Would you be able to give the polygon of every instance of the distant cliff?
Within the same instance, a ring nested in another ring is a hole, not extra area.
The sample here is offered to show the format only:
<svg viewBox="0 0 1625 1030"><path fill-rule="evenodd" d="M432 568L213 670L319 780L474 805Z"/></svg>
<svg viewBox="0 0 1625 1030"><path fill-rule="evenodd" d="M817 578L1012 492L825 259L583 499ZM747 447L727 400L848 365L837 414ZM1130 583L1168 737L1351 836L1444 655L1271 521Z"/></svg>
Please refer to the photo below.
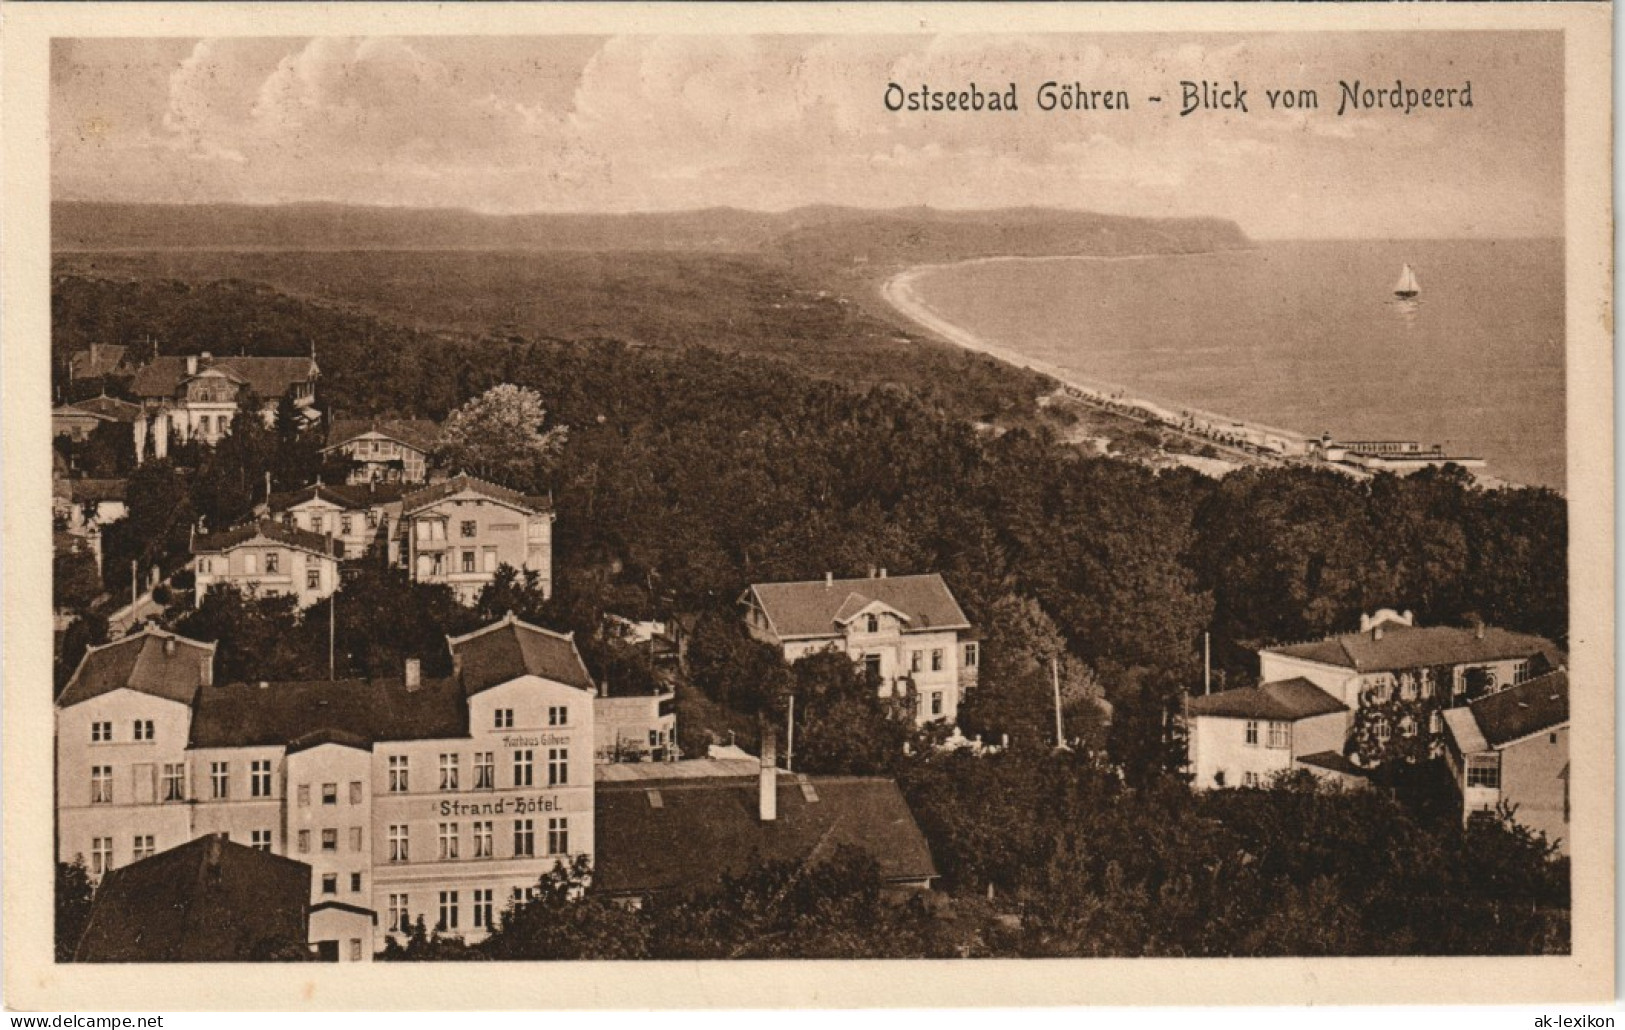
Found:
<svg viewBox="0 0 1625 1030"><path fill-rule="evenodd" d="M559 251L697 251L719 253L768 253L833 262L910 263L1002 255L1177 253L1246 247L1250 243L1236 224L1216 219L1146 219L1034 208L963 212L916 208L887 210L815 206L770 214L723 208L670 213L485 215L463 210L366 207L329 204L247 205L163 205L59 201L53 205L52 240L56 251L251 249L298 250L387 250L442 249Z"/></svg>

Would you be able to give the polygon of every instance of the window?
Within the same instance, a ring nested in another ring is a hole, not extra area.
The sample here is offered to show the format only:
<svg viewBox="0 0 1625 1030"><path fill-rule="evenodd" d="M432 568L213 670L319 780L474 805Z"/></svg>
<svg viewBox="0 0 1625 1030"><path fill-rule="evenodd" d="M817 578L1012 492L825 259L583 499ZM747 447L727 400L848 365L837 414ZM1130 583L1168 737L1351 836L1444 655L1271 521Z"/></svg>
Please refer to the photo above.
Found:
<svg viewBox="0 0 1625 1030"><path fill-rule="evenodd" d="M440 891L439 896L439 921L436 928L441 931L450 931L458 928L458 920L459 891Z"/></svg>
<svg viewBox="0 0 1625 1030"><path fill-rule="evenodd" d="M109 871L113 865L112 853L113 841L112 837L97 837L92 839L89 871L91 875L99 877Z"/></svg>
<svg viewBox="0 0 1625 1030"><path fill-rule="evenodd" d="M337 893L337 874L323 874L321 883L322 885L321 890L324 895L333 895Z"/></svg>
<svg viewBox="0 0 1625 1030"><path fill-rule="evenodd" d="M1260 779L1258 773L1253 771L1248 771L1243 773L1243 787L1256 788L1260 786Z"/></svg>
<svg viewBox="0 0 1625 1030"><path fill-rule="evenodd" d="M151 741L155 739L155 729L153 720L135 720L133 724L133 739L137 741Z"/></svg>
<svg viewBox="0 0 1625 1030"><path fill-rule="evenodd" d="M165 763L163 767L161 800L165 802L179 802L185 800L184 783L185 779L184 774L185 767L183 763Z"/></svg>
<svg viewBox="0 0 1625 1030"><path fill-rule="evenodd" d="M310 847L310 831L306 829L297 830L297 851L302 854L309 853Z"/></svg>
<svg viewBox="0 0 1625 1030"><path fill-rule="evenodd" d="M254 760L251 764L251 797L271 797L271 764L269 760Z"/></svg>
<svg viewBox="0 0 1625 1030"><path fill-rule="evenodd" d="M112 723L108 721L91 722L91 743L109 742L112 740Z"/></svg>
<svg viewBox="0 0 1625 1030"><path fill-rule="evenodd" d="M365 524L367 528L374 529L378 527L379 519L377 510L368 510L365 515Z"/></svg>
<svg viewBox="0 0 1625 1030"><path fill-rule="evenodd" d="M460 535L464 538L473 538L477 536L477 524L476 520L462 520L460 526Z"/></svg>
<svg viewBox="0 0 1625 1030"><path fill-rule="evenodd" d="M353 517L347 514L340 517L340 531L342 535L350 535L353 531Z"/></svg>
<svg viewBox="0 0 1625 1030"><path fill-rule="evenodd" d="M1407 701L1415 700L1418 696L1419 692L1416 673L1400 673L1399 682L1399 691L1401 699Z"/></svg>
<svg viewBox="0 0 1625 1030"><path fill-rule="evenodd" d="M389 862L409 862L409 846L408 825L391 825L388 830L389 852Z"/></svg>
<svg viewBox="0 0 1625 1030"><path fill-rule="evenodd" d="M1436 677L1433 668L1423 668L1417 673L1420 697L1429 698L1433 697L1436 689Z"/></svg>
<svg viewBox="0 0 1625 1030"><path fill-rule="evenodd" d="M1217 770L1214 775L1214 785L1221 788L1226 785L1226 778L1224 770Z"/></svg>
<svg viewBox="0 0 1625 1030"><path fill-rule="evenodd" d="M877 614L868 614L865 618L866 631L869 633L875 633L879 631L879 620Z"/></svg>
<svg viewBox="0 0 1625 1030"><path fill-rule="evenodd" d="M1513 675L1513 685L1520 685L1525 682L1530 678L1530 663L1527 661L1520 661L1514 666Z"/></svg>
<svg viewBox="0 0 1625 1030"><path fill-rule="evenodd" d="M229 798L229 763L222 761L211 762L210 770L211 790L211 797L216 800Z"/></svg>
<svg viewBox="0 0 1625 1030"><path fill-rule="evenodd" d="M456 860L459 856L459 828L457 823L440 823L438 829L438 856L440 860Z"/></svg>
<svg viewBox="0 0 1625 1030"><path fill-rule="evenodd" d="M569 722L568 710L567 706L550 706L548 709L548 726L567 726Z"/></svg>
<svg viewBox="0 0 1625 1030"><path fill-rule="evenodd" d="M1405 738L1413 738L1417 735L1418 729L1418 725L1415 719L1408 714L1400 719L1398 726L1400 735Z"/></svg>
<svg viewBox="0 0 1625 1030"><path fill-rule="evenodd" d="M933 649L931 655L931 670L935 672L943 671L944 666L944 653L942 649Z"/></svg>
<svg viewBox="0 0 1625 1030"><path fill-rule="evenodd" d="M512 728L514 724L514 716L513 709L496 709L494 713L494 728L501 729Z"/></svg>
<svg viewBox="0 0 1625 1030"><path fill-rule="evenodd" d="M977 668L979 661L979 643L971 642L964 645L964 666L967 668Z"/></svg>
<svg viewBox="0 0 1625 1030"><path fill-rule="evenodd" d="M154 835L136 835L133 839L132 861L138 861L151 856L156 852Z"/></svg>
<svg viewBox="0 0 1625 1030"><path fill-rule="evenodd" d="M568 749L562 748L550 748L548 762L548 786L564 785L568 783Z"/></svg>
<svg viewBox="0 0 1625 1030"><path fill-rule="evenodd" d="M271 551L266 554L265 563L265 570L267 574L274 574L279 572L280 568L280 552Z"/></svg>
<svg viewBox="0 0 1625 1030"><path fill-rule="evenodd" d="M363 785L361 781L351 781L349 785L349 803L352 805L359 805L363 803Z"/></svg>
<svg viewBox="0 0 1625 1030"><path fill-rule="evenodd" d="M493 839L493 823L489 821L476 821L473 825L473 858L489 858L494 857Z"/></svg>
<svg viewBox="0 0 1625 1030"><path fill-rule="evenodd" d="M324 783L322 786L322 805L336 805L338 794L338 783Z"/></svg>
<svg viewBox="0 0 1625 1030"><path fill-rule="evenodd" d="M440 791L454 791L459 789L459 754L444 753L439 756L440 776Z"/></svg>
<svg viewBox="0 0 1625 1030"><path fill-rule="evenodd" d="M112 766L93 766L91 770L91 794L90 803L95 804L104 804L113 803Z"/></svg>
<svg viewBox="0 0 1625 1030"><path fill-rule="evenodd" d="M324 828L321 832L321 848L323 852L337 852L338 848L338 832L336 828Z"/></svg>
<svg viewBox="0 0 1625 1030"><path fill-rule="evenodd" d="M533 785L533 751L529 749L519 749L513 753L513 787L525 787Z"/></svg>
<svg viewBox="0 0 1625 1030"><path fill-rule="evenodd" d="M494 789L494 755L491 751L474 754L474 789Z"/></svg>
<svg viewBox="0 0 1625 1030"><path fill-rule="evenodd" d="M307 808L310 804L310 789L308 784L302 784L297 787L297 792L298 806Z"/></svg>
<svg viewBox="0 0 1625 1030"><path fill-rule="evenodd" d="M493 912L494 890L490 888L474 889L472 898L473 926L477 929L494 929Z"/></svg>
<svg viewBox="0 0 1625 1030"><path fill-rule="evenodd" d="M352 872L350 876L350 893L360 893L362 890L363 874L359 872Z"/></svg>
<svg viewBox="0 0 1625 1030"><path fill-rule="evenodd" d="M212 560L208 558L200 558L198 561L198 574L208 575L212 574Z"/></svg>
<svg viewBox="0 0 1625 1030"><path fill-rule="evenodd" d="M311 532L318 534L324 533L325 529L325 516L318 514L311 515Z"/></svg>
<svg viewBox="0 0 1625 1030"><path fill-rule="evenodd" d="M410 926L409 895L402 893L390 893L388 907L388 928L393 931L407 932Z"/></svg>
<svg viewBox="0 0 1625 1030"><path fill-rule="evenodd" d="M350 841L350 850L353 852L359 852L363 850L363 828L359 826L350 827L349 833Z"/></svg>
<svg viewBox="0 0 1625 1030"><path fill-rule="evenodd" d="M939 691L931 691L930 714L934 716L940 716L944 714L944 705L943 692Z"/></svg>
<svg viewBox="0 0 1625 1030"><path fill-rule="evenodd" d="M915 650L911 652L910 666L911 672L920 672L923 668L923 652L919 650Z"/></svg>
<svg viewBox="0 0 1625 1030"><path fill-rule="evenodd" d="M1499 789L1500 773L1499 755L1472 755L1467 757L1466 782L1467 787L1478 787L1490 789Z"/></svg>
<svg viewBox="0 0 1625 1030"><path fill-rule="evenodd" d="M568 821L567 817L548 818L548 827L547 842L549 855L568 855L569 849Z"/></svg>
<svg viewBox="0 0 1625 1030"><path fill-rule="evenodd" d="M1429 734L1436 735L1443 731L1443 718L1441 710L1435 709L1431 714L1429 720Z"/></svg>
<svg viewBox="0 0 1625 1030"><path fill-rule="evenodd" d="M1259 723L1255 720L1248 720L1245 725L1245 743L1250 746L1257 746L1259 742Z"/></svg>
<svg viewBox="0 0 1625 1030"><path fill-rule="evenodd" d="M409 788L409 769L408 756L395 755L388 758L388 788L390 792L405 793Z"/></svg>
<svg viewBox="0 0 1625 1030"><path fill-rule="evenodd" d="M314 590L319 590L321 587L321 572L318 566L306 569L306 579L307 589Z"/></svg>
<svg viewBox="0 0 1625 1030"><path fill-rule="evenodd" d="M1392 729L1385 718L1377 717L1371 724L1372 735L1378 744L1387 744L1391 738Z"/></svg>
<svg viewBox="0 0 1625 1030"><path fill-rule="evenodd" d="M441 552L434 552L431 557L432 564L431 575L436 576L443 576L445 572L444 554Z"/></svg>
<svg viewBox="0 0 1625 1030"><path fill-rule="evenodd" d="M1271 721L1268 728L1268 747L1275 749L1284 749L1290 747L1291 735L1291 723Z"/></svg>
<svg viewBox="0 0 1625 1030"><path fill-rule="evenodd" d="M534 829L533 820L529 819L516 819L514 823L513 848L514 857L533 857L535 853Z"/></svg>
<svg viewBox="0 0 1625 1030"><path fill-rule="evenodd" d="M257 829L251 831L251 847L258 850L267 851L272 850L272 831L268 829Z"/></svg>
<svg viewBox="0 0 1625 1030"><path fill-rule="evenodd" d="M658 746L660 742L660 731L653 729L648 731L649 746L652 748Z"/></svg>
<svg viewBox="0 0 1625 1030"><path fill-rule="evenodd" d="M472 550L465 550L461 552L461 571L465 573L472 573L476 571L476 552Z"/></svg>

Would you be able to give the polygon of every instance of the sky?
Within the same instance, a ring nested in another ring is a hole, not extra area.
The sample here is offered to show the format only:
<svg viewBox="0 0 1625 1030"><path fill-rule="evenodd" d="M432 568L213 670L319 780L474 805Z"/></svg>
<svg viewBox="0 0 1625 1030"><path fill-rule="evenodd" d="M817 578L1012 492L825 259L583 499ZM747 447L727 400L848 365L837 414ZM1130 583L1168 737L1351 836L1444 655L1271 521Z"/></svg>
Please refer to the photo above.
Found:
<svg viewBox="0 0 1625 1030"><path fill-rule="evenodd" d="M1408 33L984 35L57 39L52 50L52 195L59 200L269 204L308 201L470 209L487 213L679 210L719 206L776 211L809 204L960 209L1048 206L1130 215L1228 217L1256 238L1558 236L1562 231L1563 53L1556 33ZM1396 79L1418 87L1472 87L1473 109L1337 114L1340 80L1392 86ZM892 81L908 89L1017 89L1018 113L888 112L883 97ZM1128 112L1039 112L1035 95L1046 80L1129 92ZM1249 112L1203 111L1180 117L1181 80L1245 85ZM1317 111L1270 110L1265 89L1317 89Z"/></svg>

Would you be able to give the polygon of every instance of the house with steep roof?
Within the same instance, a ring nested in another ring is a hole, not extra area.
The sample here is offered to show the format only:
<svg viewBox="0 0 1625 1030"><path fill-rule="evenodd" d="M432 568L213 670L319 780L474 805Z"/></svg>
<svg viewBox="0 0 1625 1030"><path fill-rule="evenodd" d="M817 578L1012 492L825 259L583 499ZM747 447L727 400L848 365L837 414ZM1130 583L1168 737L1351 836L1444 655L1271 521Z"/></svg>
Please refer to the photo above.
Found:
<svg viewBox="0 0 1625 1030"><path fill-rule="evenodd" d="M344 555L342 544L331 537L288 526L268 518L251 524L193 538L191 567L195 577L196 602L200 604L211 586L224 583L261 597L294 596L301 609L331 595L339 586L339 561Z"/></svg>
<svg viewBox="0 0 1625 1030"><path fill-rule="evenodd" d="M353 463L348 479L351 484L378 483L423 483L427 480L428 457L438 438L439 426L430 419L334 419L323 454L342 453Z"/></svg>
<svg viewBox="0 0 1625 1030"><path fill-rule="evenodd" d="M1193 784L1198 787L1254 787L1266 785L1275 775L1300 770L1352 785L1361 773L1343 755L1349 712L1348 706L1302 677L1187 699L1185 712Z"/></svg>
<svg viewBox="0 0 1625 1030"><path fill-rule="evenodd" d="M57 703L58 854L63 861L86 855L95 877L203 835L216 835L307 864L312 940L351 940L343 928L377 912L388 934L420 919L450 935L482 938L508 903L523 896L556 863L594 854L593 684L571 637L508 618L449 642L451 674L426 676L420 658L407 659L399 675L335 681L214 683L211 647L155 631L89 652Z"/></svg>
<svg viewBox="0 0 1625 1030"><path fill-rule="evenodd" d="M315 422L320 416L313 406L319 370L314 357L246 356L217 358L207 352L188 356L159 356L137 370L130 387L131 394L139 399L145 415L137 422L137 462L146 460L149 436L153 458L166 458L171 440L196 440L213 445L228 433L242 397L256 397L266 426L274 424L277 407L284 398L290 399L307 422Z"/></svg>
<svg viewBox="0 0 1625 1030"><path fill-rule="evenodd" d="M141 406L119 399L102 395L58 406L52 410L52 436L66 436L77 442L86 440L102 425L135 426L142 414Z"/></svg>
<svg viewBox="0 0 1625 1030"><path fill-rule="evenodd" d="M308 903L310 866L236 843L221 835L208 834L107 873L95 893L89 919L75 951L74 961L104 963L296 961L308 953L312 920ZM371 956L371 914L355 925L354 954ZM331 941L334 959L340 957L339 940Z"/></svg>
<svg viewBox="0 0 1625 1030"><path fill-rule="evenodd" d="M1569 673L1559 669L1445 712L1446 740L1445 758L1463 800L1463 822L1482 812L1492 812L1505 803L1518 823L1542 834L1564 852L1568 850L1570 806L1569 783Z"/></svg>
<svg viewBox="0 0 1625 1030"><path fill-rule="evenodd" d="M68 371L70 381L97 378L127 371L126 360L128 348L123 345L91 343L87 348L75 351L69 356Z"/></svg>
<svg viewBox="0 0 1625 1030"><path fill-rule="evenodd" d="M769 733L756 775L734 776L649 777L601 779L597 792L598 857L591 890L638 906L652 898L714 886L723 874L740 875L757 862L790 862L809 867L831 859L843 847L859 848L878 862L881 878L892 892L927 890L938 874L928 845L895 781L882 777L834 776L812 777L777 770L776 747ZM670 766L647 767L658 773Z"/></svg>
<svg viewBox="0 0 1625 1030"><path fill-rule="evenodd" d="M752 584L739 599L750 634L780 649L787 663L826 649L845 653L879 681L882 696L900 698L913 705L917 722L955 722L963 692L974 686L980 659L980 642L972 638L971 625L940 574L889 576L883 568L863 579L837 579L828 574L823 580Z"/></svg>
<svg viewBox="0 0 1625 1030"><path fill-rule="evenodd" d="M523 494L463 473L408 493L402 498L398 534L398 559L414 581L449 584L463 603L472 605L503 564L520 571L533 570L538 574L544 596L552 596L552 527L554 516L551 498Z"/></svg>
<svg viewBox="0 0 1625 1030"><path fill-rule="evenodd" d="M329 485L319 481L300 489L269 494L262 513L288 527L321 536L331 536L340 547L339 558L344 561L355 561L371 556L392 566L398 563L396 528L400 519L403 484L395 483Z"/></svg>

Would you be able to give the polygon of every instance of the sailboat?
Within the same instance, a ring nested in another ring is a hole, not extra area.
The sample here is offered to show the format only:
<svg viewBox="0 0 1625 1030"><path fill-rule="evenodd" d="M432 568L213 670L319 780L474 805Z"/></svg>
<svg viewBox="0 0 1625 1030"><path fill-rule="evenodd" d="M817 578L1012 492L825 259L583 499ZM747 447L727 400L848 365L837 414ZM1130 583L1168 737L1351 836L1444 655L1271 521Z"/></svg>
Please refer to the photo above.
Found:
<svg viewBox="0 0 1625 1030"><path fill-rule="evenodd" d="M1410 299L1416 297L1420 291L1419 283L1412 267L1407 262L1403 267L1398 281L1394 289L1395 296L1402 299Z"/></svg>

